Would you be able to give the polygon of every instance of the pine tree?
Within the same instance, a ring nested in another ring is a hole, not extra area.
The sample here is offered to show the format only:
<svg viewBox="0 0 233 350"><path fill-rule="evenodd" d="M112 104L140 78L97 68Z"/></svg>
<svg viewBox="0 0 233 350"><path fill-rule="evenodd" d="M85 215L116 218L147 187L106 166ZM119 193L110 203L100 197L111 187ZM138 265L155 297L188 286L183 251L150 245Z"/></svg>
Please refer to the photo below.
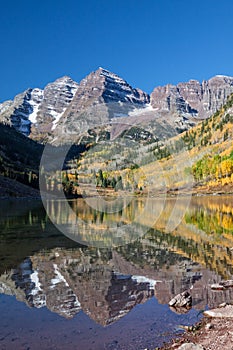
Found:
<svg viewBox="0 0 233 350"><path fill-rule="evenodd" d="M115 186L116 190L123 190L123 187L122 178L123 177L119 176L117 178L116 188Z"/></svg>

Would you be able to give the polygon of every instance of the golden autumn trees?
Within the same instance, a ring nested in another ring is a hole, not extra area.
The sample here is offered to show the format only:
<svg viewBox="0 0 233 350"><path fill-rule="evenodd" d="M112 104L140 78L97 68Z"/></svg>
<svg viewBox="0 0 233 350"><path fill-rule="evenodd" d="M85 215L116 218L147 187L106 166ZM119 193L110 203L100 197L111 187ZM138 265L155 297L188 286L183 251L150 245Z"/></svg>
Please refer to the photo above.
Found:
<svg viewBox="0 0 233 350"><path fill-rule="evenodd" d="M192 172L196 181L209 180L218 180L224 178L229 178L229 182L233 180L233 151L232 151L229 156L225 156L221 157L220 155L206 155L194 164L192 168Z"/></svg>

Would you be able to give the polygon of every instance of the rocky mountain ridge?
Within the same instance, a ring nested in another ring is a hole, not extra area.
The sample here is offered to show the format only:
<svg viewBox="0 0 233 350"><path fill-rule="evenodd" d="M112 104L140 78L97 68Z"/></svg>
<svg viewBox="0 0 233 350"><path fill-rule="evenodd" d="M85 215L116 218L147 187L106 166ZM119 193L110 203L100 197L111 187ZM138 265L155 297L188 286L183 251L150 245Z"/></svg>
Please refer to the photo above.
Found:
<svg viewBox="0 0 233 350"><path fill-rule="evenodd" d="M143 127L160 139L165 139L190 128L199 121L205 119L214 113L225 103L227 98L233 91L233 77L217 76L201 83L196 80L191 80L185 83L180 83L175 86L170 84L162 87L156 87L150 95L139 89L133 88L124 80L117 75L102 68L91 73L78 84L67 76L60 78L49 84L43 89L29 89L15 97L13 101L6 101L0 105L0 122L12 125L17 130L33 139L43 143L48 142L60 144L84 141L82 135L88 135L85 140L97 141L102 136L121 133L125 128L129 128L135 125Z"/></svg>
<svg viewBox="0 0 233 350"><path fill-rule="evenodd" d="M232 93L233 85L233 78L231 77L219 75L201 83L196 80L191 80L186 83L179 83L175 86L169 84L162 87L156 87L151 94L151 104L153 108L172 112L172 111L176 112L192 114L201 119L205 119L209 117L225 103L228 96Z"/></svg>
<svg viewBox="0 0 233 350"><path fill-rule="evenodd" d="M56 127L56 124L68 105L69 105L79 85L70 78L65 76L46 86L43 90L38 88L28 89L24 92L16 96L13 101L7 101L0 105L0 119L2 123L9 124L13 126L18 131L27 136L29 136L35 140L43 141L43 138Z"/></svg>

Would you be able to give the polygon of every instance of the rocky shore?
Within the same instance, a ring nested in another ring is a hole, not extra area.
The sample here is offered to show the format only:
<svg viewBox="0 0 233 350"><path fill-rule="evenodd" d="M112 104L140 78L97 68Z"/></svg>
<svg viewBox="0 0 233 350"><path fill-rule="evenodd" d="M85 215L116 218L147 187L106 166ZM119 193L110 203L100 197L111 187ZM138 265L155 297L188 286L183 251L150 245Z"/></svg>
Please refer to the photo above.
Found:
<svg viewBox="0 0 233 350"><path fill-rule="evenodd" d="M216 317L210 318L206 316L201 321L192 327L187 327L186 331L179 339L175 339L171 342L163 346L160 350L172 350L170 349L179 350L233 350L233 317Z"/></svg>
<svg viewBox="0 0 233 350"><path fill-rule="evenodd" d="M204 311L203 314L204 316L202 320L193 326L180 326L186 331L181 337L174 339L169 343L164 345L160 350L168 350L172 349L183 350L215 350L219 349L224 350L228 350L233 349L233 305L224 302L216 308ZM179 307L183 306L190 307L191 301L191 296L187 291L178 295L170 301L169 306L177 305ZM219 282L221 283L211 285L212 290L219 291L233 287L233 280Z"/></svg>

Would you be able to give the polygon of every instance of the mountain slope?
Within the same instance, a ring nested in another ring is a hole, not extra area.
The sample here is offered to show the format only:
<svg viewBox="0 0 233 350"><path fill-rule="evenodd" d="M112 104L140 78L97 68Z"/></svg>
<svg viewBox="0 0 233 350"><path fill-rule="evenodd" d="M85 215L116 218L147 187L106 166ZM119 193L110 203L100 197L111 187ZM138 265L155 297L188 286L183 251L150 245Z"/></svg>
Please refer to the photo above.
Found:
<svg viewBox="0 0 233 350"><path fill-rule="evenodd" d="M18 132L12 127L5 125L0 124L0 175L11 179L15 181L15 183L11 183L5 181L6 186L12 186L12 196L16 191L13 190L14 187L17 187L19 192L24 192L24 189L18 188L19 184L16 183L18 181L26 185L36 188L38 188L38 180L39 166L41 157L44 147L40 144L34 141L29 138ZM4 187L2 180L1 182L2 186L0 187ZM3 194L2 190L0 194ZM25 189L26 193L28 191Z"/></svg>
<svg viewBox="0 0 233 350"><path fill-rule="evenodd" d="M26 198L39 199L40 195L39 190L36 189L22 183L16 180L0 175L0 197L1 199L6 198L4 199L13 198Z"/></svg>
<svg viewBox="0 0 233 350"><path fill-rule="evenodd" d="M55 144L95 142L105 138L115 138L127 129L130 129L136 125L145 129L157 139L164 140L191 128L200 121L207 118L218 110L226 101L229 94L233 92L233 77L217 76L201 83L195 80L184 83L180 83L175 86L171 85L155 88L150 96L139 89L132 88L123 78L102 68L99 69L91 73L78 84L68 77L63 77L48 85L43 89L28 89L24 93L17 95L13 101L6 101L0 105L0 122L9 124L27 136L42 143L49 142ZM134 132L130 131L133 138Z"/></svg>
<svg viewBox="0 0 233 350"><path fill-rule="evenodd" d="M48 84L45 88L43 92L43 98L39 107L37 113L35 113L35 123L32 124L30 136L32 139L45 142L49 140L51 135L56 127L59 121L66 109L70 104L73 99L78 88L78 84L68 77L66 76L56 80L55 82Z"/></svg>
<svg viewBox="0 0 233 350"><path fill-rule="evenodd" d="M186 83L180 83L176 86L171 85L167 85L163 87L158 87L154 89L151 95L151 104L153 108L170 112L177 112L183 114L185 113L190 114L199 119L205 119L209 117L219 109L227 101L227 97L233 92L233 78L225 76L216 76L208 80L201 83L196 80L191 80Z"/></svg>
<svg viewBox="0 0 233 350"><path fill-rule="evenodd" d="M233 93L228 98L226 103L215 114L191 129L167 141L164 146L160 147L152 145L148 152L147 156L150 161L150 163L141 167L140 171L144 174L145 182L142 181L141 186L149 186L149 190L160 190L167 191L173 189L177 190L182 187L194 192L196 187L198 187L197 191L202 190L202 185L205 191L211 191L211 187L215 187L224 192L223 186L227 184L232 186L225 190L233 191L233 159L233 148L232 144L233 134L232 128L233 122ZM154 163L152 160L153 156L155 159Z"/></svg>
<svg viewBox="0 0 233 350"><path fill-rule="evenodd" d="M178 135L163 142L156 141L149 144L141 144L126 140L123 145L123 140L115 140L112 144L106 143L102 143L89 150L78 163L79 177L80 181L91 183L94 187L98 179L100 169L104 175L106 186L101 186L111 188L111 183L112 179L121 177L124 189L132 191L136 191L140 190L151 195L169 192L179 193L179 190L195 193L201 191L208 192L213 190L225 192L233 192L233 147L232 143L233 135L233 94L231 94L226 103L220 110L210 117L201 122L189 130Z"/></svg>
<svg viewBox="0 0 233 350"><path fill-rule="evenodd" d="M7 101L0 105L0 114L1 118L0 119L2 123L6 124L11 125L18 131L27 136L29 136L31 129L31 124L36 121L36 117L37 111L41 102L43 98L43 91L40 89L29 89L24 92L16 96L13 101Z"/></svg>
<svg viewBox="0 0 233 350"><path fill-rule="evenodd" d="M54 133L58 139L62 137L66 139L68 135L75 138L80 134L96 127L108 127L110 120L116 118L120 118L123 116L127 116L129 112L139 108L145 107L149 102L149 96L140 90L134 89L125 81L118 76L100 67L98 70L90 74L80 82L79 87L72 102L64 113Z"/></svg>
<svg viewBox="0 0 233 350"><path fill-rule="evenodd" d="M25 169L27 167L32 170L38 167L40 162L40 158L44 148L42 145L30 139L18 132L12 127L5 125L0 124L0 152L2 161L11 162L15 165L17 164L20 169Z"/></svg>
<svg viewBox="0 0 233 350"><path fill-rule="evenodd" d="M15 97L13 101L7 101L0 106L0 121L13 126L18 131L36 140L43 141L48 141L48 135L56 126L57 122L72 99L77 89L78 84L68 77L63 77L49 84L42 90L37 88L33 89L29 89Z"/></svg>

